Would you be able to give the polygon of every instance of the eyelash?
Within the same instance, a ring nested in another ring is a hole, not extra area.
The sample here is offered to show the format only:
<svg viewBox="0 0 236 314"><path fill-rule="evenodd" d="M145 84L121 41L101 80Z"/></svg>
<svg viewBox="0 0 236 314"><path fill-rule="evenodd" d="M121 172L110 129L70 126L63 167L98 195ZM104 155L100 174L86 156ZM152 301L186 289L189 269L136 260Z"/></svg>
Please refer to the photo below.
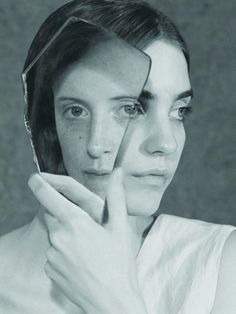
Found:
<svg viewBox="0 0 236 314"><path fill-rule="evenodd" d="M68 117L67 118L71 119L75 119L79 117L80 119L84 119L89 116L89 113L87 109L80 105L72 105L70 106L64 111L64 115ZM81 110L81 114L77 115L75 114L73 114L73 110ZM83 116L83 111L86 114L84 115Z"/></svg>
<svg viewBox="0 0 236 314"><path fill-rule="evenodd" d="M139 101L131 105L132 104L128 104L124 105L119 109L126 109L131 111L132 110L136 110L136 114L135 112L133 116L132 113L126 111L131 119L135 119L137 116L141 115L145 115L147 109L145 105ZM188 105L189 106L184 106L174 109L178 111L178 118L174 118L180 121L184 121L188 115L189 116L192 112L192 107ZM75 106L75 105L70 107L65 110L65 114L69 114L73 116L71 117L67 117L71 119L78 117L83 118L83 119L87 117L85 116L80 116L82 115L77 116L72 113L73 109L80 109L84 111L84 112L88 111L82 106Z"/></svg>
<svg viewBox="0 0 236 314"><path fill-rule="evenodd" d="M139 115L141 115L145 114L142 104L140 102L136 102L138 103L135 103L131 105L126 105L122 106L125 108L126 107L132 109L130 110L136 109L137 111L137 115L141 114ZM136 115L135 116L136 118Z"/></svg>
<svg viewBox="0 0 236 314"><path fill-rule="evenodd" d="M191 106L184 106L179 108L178 107L178 112L179 114L179 110L183 110L182 117L180 117L182 122L184 119L185 121L185 118L191 114L193 110Z"/></svg>
<svg viewBox="0 0 236 314"><path fill-rule="evenodd" d="M135 103L131 104L125 104L121 106L117 113L118 115L117 117L123 118L128 117L134 120L137 116L146 114L145 113L142 105L139 101ZM87 109L80 105L72 105L67 108L64 112L65 117L66 117L71 120L78 119L79 117L80 121L82 118L83 120L89 117L89 113ZM78 111L77 113L76 115L76 110ZM72 112L75 111L74 113Z"/></svg>

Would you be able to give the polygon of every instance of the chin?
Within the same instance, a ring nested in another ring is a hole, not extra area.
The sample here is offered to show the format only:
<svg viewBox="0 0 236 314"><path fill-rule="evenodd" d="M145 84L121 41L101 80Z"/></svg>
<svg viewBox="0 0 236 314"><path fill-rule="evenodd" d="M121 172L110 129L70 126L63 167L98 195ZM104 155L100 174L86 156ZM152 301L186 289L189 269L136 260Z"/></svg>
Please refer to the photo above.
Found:
<svg viewBox="0 0 236 314"><path fill-rule="evenodd" d="M137 216L148 217L154 215L158 209L160 205L160 204L163 194L158 191L156 191L154 195L144 195L144 193L130 193L126 194L127 204L128 210L128 214L133 216Z"/></svg>

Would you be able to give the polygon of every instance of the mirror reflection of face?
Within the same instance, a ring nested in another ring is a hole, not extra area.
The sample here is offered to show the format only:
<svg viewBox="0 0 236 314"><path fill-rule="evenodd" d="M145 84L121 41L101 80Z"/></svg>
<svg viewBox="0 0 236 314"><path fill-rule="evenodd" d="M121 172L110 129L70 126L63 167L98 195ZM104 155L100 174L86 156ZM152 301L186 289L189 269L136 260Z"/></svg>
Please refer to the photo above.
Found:
<svg viewBox="0 0 236 314"><path fill-rule="evenodd" d="M148 216L154 214L158 207L164 192L171 181L178 165L185 141L185 133L183 123L183 116L188 110L191 98L190 85L186 60L181 50L168 42L157 40L144 50L152 58L152 65L150 74L140 99L140 106L133 108L133 99L124 96L127 92L110 80L104 73L100 73L79 62L68 68L58 80L54 86L55 113L57 132L63 155L64 165L69 175L103 198L105 197L107 184L109 176L113 169L117 153L128 122L129 126L125 138L125 148L123 152L122 165L124 172L124 182L129 214Z"/></svg>

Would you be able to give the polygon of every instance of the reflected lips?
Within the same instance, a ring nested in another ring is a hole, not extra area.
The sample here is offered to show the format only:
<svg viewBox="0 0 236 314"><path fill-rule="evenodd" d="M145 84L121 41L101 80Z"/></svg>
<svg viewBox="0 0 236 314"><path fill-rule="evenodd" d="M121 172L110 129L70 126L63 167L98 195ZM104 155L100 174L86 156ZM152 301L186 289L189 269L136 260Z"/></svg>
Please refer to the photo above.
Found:
<svg viewBox="0 0 236 314"><path fill-rule="evenodd" d="M87 187L91 190L96 193L96 191L102 191L104 192L106 190L108 181L110 177L112 171L105 169L97 169L91 168L93 169L86 169L84 172L84 177L86 184Z"/></svg>
<svg viewBox="0 0 236 314"><path fill-rule="evenodd" d="M108 177L109 178L112 171L105 169L88 169L84 171L84 172L87 177L88 178L94 182L94 183L99 182L107 181Z"/></svg>
<svg viewBox="0 0 236 314"><path fill-rule="evenodd" d="M98 176L103 176L110 175L112 171L104 169L88 169L84 171L87 174Z"/></svg>

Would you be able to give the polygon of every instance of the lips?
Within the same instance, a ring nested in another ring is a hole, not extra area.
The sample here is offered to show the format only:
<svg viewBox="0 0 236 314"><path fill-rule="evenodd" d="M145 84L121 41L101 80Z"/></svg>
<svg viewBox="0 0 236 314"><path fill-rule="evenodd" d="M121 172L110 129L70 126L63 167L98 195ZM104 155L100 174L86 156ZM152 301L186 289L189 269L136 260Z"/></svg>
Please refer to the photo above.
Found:
<svg viewBox="0 0 236 314"><path fill-rule="evenodd" d="M83 171L87 174L98 176L101 176L110 175L112 171L113 170L104 169L100 169L90 168L92 169L87 169Z"/></svg>
<svg viewBox="0 0 236 314"><path fill-rule="evenodd" d="M165 168L166 169L155 168L150 169L138 171L138 172L129 173L127 177L131 178L132 182L138 184L149 186L159 187L164 186L170 176L171 176L169 171ZM87 183L90 187L94 189L96 186L96 189L103 188L105 187L112 172L112 170L103 168L92 168L84 170L84 173Z"/></svg>
<svg viewBox="0 0 236 314"><path fill-rule="evenodd" d="M151 175L149 176L163 176L167 177L169 172L167 171L169 170L165 169L154 168L152 169L146 170L133 173L132 175L138 177L147 176Z"/></svg>
<svg viewBox="0 0 236 314"><path fill-rule="evenodd" d="M92 169L87 169L84 171L83 172L83 184L89 189L96 194L98 194L101 198L105 197L108 182L112 171L111 171L108 169L100 169L90 168Z"/></svg>
<svg viewBox="0 0 236 314"><path fill-rule="evenodd" d="M168 170L166 169L161 169L156 168L152 169L141 171L134 173L131 174L131 176L135 181L135 182L140 184L149 185L157 187L159 187L164 186L167 181L169 177L170 179L170 174Z"/></svg>

